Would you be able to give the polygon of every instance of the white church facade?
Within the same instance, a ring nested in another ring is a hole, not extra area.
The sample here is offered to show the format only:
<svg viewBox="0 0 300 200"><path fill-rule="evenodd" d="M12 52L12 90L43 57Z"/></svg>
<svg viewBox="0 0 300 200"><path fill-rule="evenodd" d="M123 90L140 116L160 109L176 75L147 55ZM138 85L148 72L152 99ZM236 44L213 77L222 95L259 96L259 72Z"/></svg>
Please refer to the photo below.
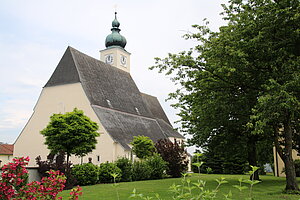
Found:
<svg viewBox="0 0 300 200"><path fill-rule="evenodd" d="M174 130L157 98L147 94L141 93L130 75L130 53L125 50L126 40L120 33L119 24L116 16L112 23L112 33L107 36L105 44L107 48L101 51L100 60L91 57L71 47L67 48L51 77L45 85L35 106L33 114L14 143L14 157L29 156L31 160L28 167L36 167L35 158L40 155L44 161L49 153L49 151L44 143L45 139L39 132L46 127L50 120L50 116L56 113L62 113L69 112L76 108L83 110L86 115L99 125L99 130L100 135L97 139L96 149L86 156L82 158L71 156L71 162L75 164L83 162L86 163L90 157L95 165L108 161L114 161L120 157L132 157L130 143L135 135L144 135L150 137L154 142L160 139L168 138L171 140L183 141L184 137Z"/></svg>

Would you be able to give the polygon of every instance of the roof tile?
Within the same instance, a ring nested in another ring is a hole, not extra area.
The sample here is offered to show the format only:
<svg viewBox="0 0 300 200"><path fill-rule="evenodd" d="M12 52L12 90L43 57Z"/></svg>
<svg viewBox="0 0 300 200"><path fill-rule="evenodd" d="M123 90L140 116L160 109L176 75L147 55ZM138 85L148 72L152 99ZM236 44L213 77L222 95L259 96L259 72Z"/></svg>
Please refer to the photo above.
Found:
<svg viewBox="0 0 300 200"><path fill-rule="evenodd" d="M0 144L0 154L3 155L11 155L13 154L14 146L15 145L9 144Z"/></svg>

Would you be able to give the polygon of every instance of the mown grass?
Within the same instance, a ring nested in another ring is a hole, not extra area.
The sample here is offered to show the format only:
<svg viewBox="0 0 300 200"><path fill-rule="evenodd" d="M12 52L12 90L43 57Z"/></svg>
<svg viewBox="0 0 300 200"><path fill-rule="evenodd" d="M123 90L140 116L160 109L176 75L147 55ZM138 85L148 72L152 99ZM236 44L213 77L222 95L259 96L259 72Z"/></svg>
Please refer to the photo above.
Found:
<svg viewBox="0 0 300 200"><path fill-rule="evenodd" d="M171 200L173 195L169 188L173 183L177 184L181 184L181 178L168 178L170 179L155 180L143 181L120 183L117 187L118 193L121 200L129 199L129 197L134 188L136 189L138 193L142 193L146 196L154 196L155 193L158 193L162 199L167 200ZM300 200L300 195L290 195L282 193L285 185L285 178L270 176L261 176L262 182L258 184L253 186L253 195L256 200L275 200L279 199L292 200ZM193 174L189 177L193 183L200 179L206 181L206 189L214 189L217 185L216 179L220 179L218 178L223 177L229 182L220 186L220 191L218 195L218 199L224 199L223 194L227 194L230 190L233 195L233 199L239 200L249 196L249 190L246 190L241 193L235 188L231 185L238 185L238 180L241 176L243 179L247 179L250 177L247 175L221 175L209 174L211 175L203 174L199 175L197 174ZM111 185L113 184L99 184L91 186L83 186L83 196L79 199L86 200L116 200L117 198L116 188ZM70 191L62 191L61 195L66 199Z"/></svg>

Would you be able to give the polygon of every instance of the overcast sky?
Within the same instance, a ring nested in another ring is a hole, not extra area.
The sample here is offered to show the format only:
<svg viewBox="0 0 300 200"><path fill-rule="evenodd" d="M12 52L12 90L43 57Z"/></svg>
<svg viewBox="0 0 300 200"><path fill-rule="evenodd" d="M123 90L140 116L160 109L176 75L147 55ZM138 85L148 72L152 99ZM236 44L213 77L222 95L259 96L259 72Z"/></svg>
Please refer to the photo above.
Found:
<svg viewBox="0 0 300 200"><path fill-rule="evenodd" d="M120 23L121 33L128 40L125 49L131 53L131 74L141 92L157 96L165 110L171 122L177 121L176 110L170 107L170 102L164 102L168 94L177 88L166 76L147 69L154 64L154 57L165 57L169 52L174 53L187 50L194 45L196 41L186 41L181 36L189 31L193 31L192 24L203 24L203 19L207 18L210 22L210 27L215 30L224 23L219 14L222 10L221 6L222 0L134 0L120 1L100 0L54 0L48 1L32 0L20 1L14 0L2 1L0 11L0 142L13 143L32 114L34 106L44 85L50 77L67 47L70 46L97 59L100 57L99 51L105 48L105 38L110 33L111 23L114 18L115 5L117 5L118 19Z"/></svg>

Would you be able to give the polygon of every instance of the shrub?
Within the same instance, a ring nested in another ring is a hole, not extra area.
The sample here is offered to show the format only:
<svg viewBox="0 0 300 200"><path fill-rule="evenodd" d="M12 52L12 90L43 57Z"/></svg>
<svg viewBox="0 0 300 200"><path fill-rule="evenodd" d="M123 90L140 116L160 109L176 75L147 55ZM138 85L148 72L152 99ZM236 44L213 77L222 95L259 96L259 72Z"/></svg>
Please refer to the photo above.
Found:
<svg viewBox="0 0 300 200"><path fill-rule="evenodd" d="M136 161L133 163L133 167L132 172L133 170L132 177L133 181L146 180L148 180L150 178L151 174L151 169L149 165L144 161L140 160L142 161Z"/></svg>
<svg viewBox="0 0 300 200"><path fill-rule="evenodd" d="M64 152L60 152L57 154L51 154L51 153L47 156L47 160L43 161L42 161L40 156L36 157L36 163L39 167L38 166L38 171L40 175L40 176L44 177L48 176L48 174L47 172L51 170L58 170L63 173L65 174L67 168L67 164L65 161L65 154ZM73 164L70 161L69 166Z"/></svg>
<svg viewBox="0 0 300 200"><path fill-rule="evenodd" d="M188 161L187 158L187 154L183 146L184 145L179 145L175 139L174 143L172 142L168 139L164 139L158 141L155 146L157 150L157 151L168 164L168 167L167 174L172 176L173 177L181 177L181 174L187 170Z"/></svg>
<svg viewBox="0 0 300 200"><path fill-rule="evenodd" d="M114 179L112 175L113 173L118 174L120 175L118 176L117 176L115 181L118 182L120 181L122 174L121 169L117 167L118 166L114 163L111 163L107 162L105 163L101 163L99 167L99 182L102 183L113 183L114 181Z"/></svg>
<svg viewBox="0 0 300 200"><path fill-rule="evenodd" d="M155 147L153 141L148 137L141 135L139 136L134 136L134 138L132 142L130 144L134 145L133 146L132 150L136 155L138 158L146 158L150 156L152 156L155 151Z"/></svg>
<svg viewBox="0 0 300 200"><path fill-rule="evenodd" d="M65 189L70 189L76 184L76 180L75 179L71 174L70 172L67 172L67 168L71 168L70 167L72 164L70 161L68 165L67 166L67 162L65 160L65 154L64 152L60 152L57 154L51 154L51 153L47 156L47 160L43 161L42 161L40 156L36 157L36 163L39 167L38 168L39 175L42 177L48 177L49 175L48 171L49 172L51 170L57 171L57 170L63 173L67 178L66 184L65 185Z"/></svg>
<svg viewBox="0 0 300 200"><path fill-rule="evenodd" d="M120 168L122 173L121 180L123 182L133 181L132 180L132 168L133 166L132 161L127 158L123 157L121 158L120 158L115 162L116 166Z"/></svg>
<svg viewBox="0 0 300 200"><path fill-rule="evenodd" d="M91 163L86 163L84 164L75 165L71 170L72 175L73 175L77 181L77 184L82 185L93 185L97 183L99 178L99 168L98 166Z"/></svg>
<svg viewBox="0 0 300 200"><path fill-rule="evenodd" d="M150 168L150 179L159 179L163 178L167 169L167 165L168 163L164 161L160 155L156 153L153 156L149 157L146 159L146 163Z"/></svg>

